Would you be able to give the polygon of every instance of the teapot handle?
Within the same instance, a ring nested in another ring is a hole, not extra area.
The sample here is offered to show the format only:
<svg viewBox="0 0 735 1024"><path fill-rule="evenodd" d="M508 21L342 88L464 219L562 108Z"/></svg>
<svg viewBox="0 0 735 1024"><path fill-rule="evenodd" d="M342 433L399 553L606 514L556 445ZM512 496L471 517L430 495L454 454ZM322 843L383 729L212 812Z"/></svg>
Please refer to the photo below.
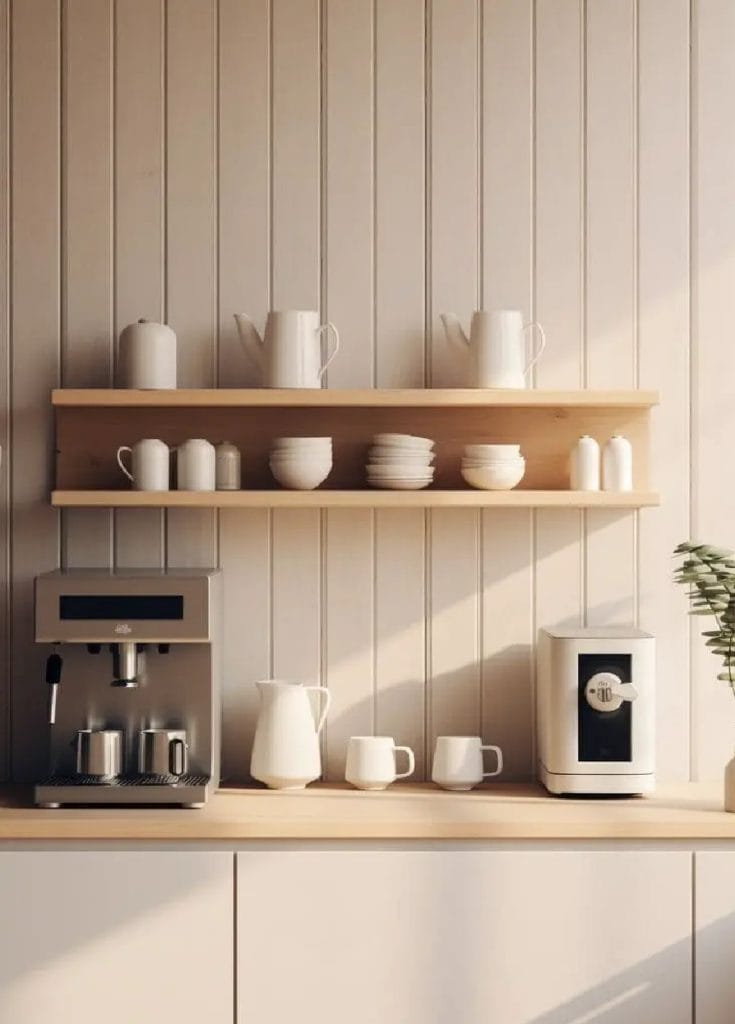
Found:
<svg viewBox="0 0 735 1024"><path fill-rule="evenodd" d="M305 686L304 690L308 692L314 692L319 694L323 699L323 705L320 712L316 728L317 734L320 733L325 723L327 715L331 702L331 693L326 687L320 686Z"/></svg>
<svg viewBox="0 0 735 1024"><path fill-rule="evenodd" d="M524 377L536 363L544 350L546 345L546 338L545 333L539 322L535 321L523 325L522 331L524 331L536 328L540 337L540 344L537 350L524 370Z"/></svg>
<svg viewBox="0 0 735 1024"><path fill-rule="evenodd" d="M334 340L334 349L325 362L319 371L318 378L321 379L331 363L334 359L339 349L340 343L339 333L335 325L330 321L321 325L316 329L318 335L328 330L332 332Z"/></svg>

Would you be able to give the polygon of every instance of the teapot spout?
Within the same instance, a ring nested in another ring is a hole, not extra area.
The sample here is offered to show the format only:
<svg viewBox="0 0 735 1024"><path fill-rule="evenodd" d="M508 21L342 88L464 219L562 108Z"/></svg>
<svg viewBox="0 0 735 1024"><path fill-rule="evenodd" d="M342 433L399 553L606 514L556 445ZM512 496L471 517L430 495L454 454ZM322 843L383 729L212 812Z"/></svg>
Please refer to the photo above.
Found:
<svg viewBox="0 0 735 1024"><path fill-rule="evenodd" d="M447 339L452 343L469 345L470 342L463 329L459 320L455 314L451 313L445 313L440 315Z"/></svg>
<svg viewBox="0 0 735 1024"><path fill-rule="evenodd" d="M262 371L264 366L263 347L263 341L252 320L245 313L235 313L234 315L240 340L246 355L257 370Z"/></svg>

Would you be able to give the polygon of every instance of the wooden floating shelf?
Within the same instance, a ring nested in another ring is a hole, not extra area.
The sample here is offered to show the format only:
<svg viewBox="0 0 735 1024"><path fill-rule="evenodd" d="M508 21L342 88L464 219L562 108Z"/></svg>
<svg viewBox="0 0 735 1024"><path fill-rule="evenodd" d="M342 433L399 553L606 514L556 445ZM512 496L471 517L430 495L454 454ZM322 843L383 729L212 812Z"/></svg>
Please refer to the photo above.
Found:
<svg viewBox="0 0 735 1024"><path fill-rule="evenodd" d="M632 509L659 505L658 495L650 492L591 492L564 490L514 490L510 491L444 490L397 491L383 490L330 490L296 491L275 490L258 490L199 492L180 491L154 492L111 490L57 490L52 492L52 505L56 507L149 508L450 508L537 507Z"/></svg>
<svg viewBox="0 0 735 1024"><path fill-rule="evenodd" d="M655 391L633 390L525 390L451 389L271 389L264 388L236 389L220 388L213 389L139 390L117 389L57 389L52 392L52 404L56 407L176 408L215 407L365 408L469 408L495 407L630 409L648 409L658 404L660 395Z"/></svg>

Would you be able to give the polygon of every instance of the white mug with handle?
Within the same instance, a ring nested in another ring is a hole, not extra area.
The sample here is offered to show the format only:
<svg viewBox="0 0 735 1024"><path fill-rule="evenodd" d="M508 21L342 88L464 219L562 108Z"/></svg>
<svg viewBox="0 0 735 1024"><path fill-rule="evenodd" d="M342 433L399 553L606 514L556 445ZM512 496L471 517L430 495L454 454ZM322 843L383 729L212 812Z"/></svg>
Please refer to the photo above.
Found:
<svg viewBox="0 0 735 1024"><path fill-rule="evenodd" d="M149 438L140 440L132 446L121 445L117 451L117 462L123 472L131 482L134 490L147 491L169 491L170 452L168 447L162 440ZM130 470L123 461L123 453L131 453L131 465Z"/></svg>
<svg viewBox="0 0 735 1024"><path fill-rule="evenodd" d="M321 388L323 376L339 350L339 334L335 325L331 322L319 323L319 312L311 310L287 310L268 312L264 335L262 339L250 317L245 314L234 314L240 338L246 353L261 372L263 384L267 387L280 388ZM326 361L322 362L321 349L321 335L329 331L333 338L334 346Z"/></svg>
<svg viewBox="0 0 735 1024"><path fill-rule="evenodd" d="M382 790L397 780L409 777L415 771L415 759L413 750L406 746L397 746L393 738L384 736L356 736L349 739L345 776L346 780L360 790ZM407 771L397 772L396 757L398 751L407 755Z"/></svg>
<svg viewBox="0 0 735 1024"><path fill-rule="evenodd" d="M438 736L436 742L432 770L432 781L443 788L452 791L469 791L484 779L499 775L503 769L503 758L501 749L493 745L483 745L480 736ZM484 772L483 751L491 751L495 753L497 763L494 771Z"/></svg>

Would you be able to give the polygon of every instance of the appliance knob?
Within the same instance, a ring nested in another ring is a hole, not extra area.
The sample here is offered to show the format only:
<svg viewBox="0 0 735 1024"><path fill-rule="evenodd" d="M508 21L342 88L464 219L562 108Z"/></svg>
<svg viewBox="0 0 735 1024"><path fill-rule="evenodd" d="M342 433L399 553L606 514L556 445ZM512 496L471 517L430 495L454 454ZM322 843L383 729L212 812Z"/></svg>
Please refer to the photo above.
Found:
<svg viewBox="0 0 735 1024"><path fill-rule="evenodd" d="M631 683L624 683L617 674L610 672L599 672L592 676L588 681L585 687L585 696L588 703L594 710L607 713L617 711L625 701L633 701L639 694Z"/></svg>

